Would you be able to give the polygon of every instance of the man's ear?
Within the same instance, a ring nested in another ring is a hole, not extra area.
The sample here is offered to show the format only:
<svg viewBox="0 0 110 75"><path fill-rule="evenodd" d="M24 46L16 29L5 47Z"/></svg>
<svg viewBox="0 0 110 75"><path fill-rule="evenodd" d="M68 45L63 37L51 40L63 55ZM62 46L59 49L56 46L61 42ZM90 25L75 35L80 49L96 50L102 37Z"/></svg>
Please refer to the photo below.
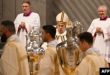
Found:
<svg viewBox="0 0 110 75"><path fill-rule="evenodd" d="M5 33L9 31L8 29L4 27L3 30L4 34Z"/></svg>

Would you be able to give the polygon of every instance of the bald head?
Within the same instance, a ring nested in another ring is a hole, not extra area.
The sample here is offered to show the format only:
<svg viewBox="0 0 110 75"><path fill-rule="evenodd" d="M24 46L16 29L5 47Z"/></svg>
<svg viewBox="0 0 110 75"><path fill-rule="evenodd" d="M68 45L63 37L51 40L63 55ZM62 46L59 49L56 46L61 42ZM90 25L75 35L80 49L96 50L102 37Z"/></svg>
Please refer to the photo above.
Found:
<svg viewBox="0 0 110 75"><path fill-rule="evenodd" d="M107 6L103 5L102 5L98 7L98 11L99 17L103 17L102 18L106 16L107 16Z"/></svg>
<svg viewBox="0 0 110 75"><path fill-rule="evenodd" d="M102 9L106 11L107 11L107 6L103 5L102 5L98 7L98 10L102 10Z"/></svg>

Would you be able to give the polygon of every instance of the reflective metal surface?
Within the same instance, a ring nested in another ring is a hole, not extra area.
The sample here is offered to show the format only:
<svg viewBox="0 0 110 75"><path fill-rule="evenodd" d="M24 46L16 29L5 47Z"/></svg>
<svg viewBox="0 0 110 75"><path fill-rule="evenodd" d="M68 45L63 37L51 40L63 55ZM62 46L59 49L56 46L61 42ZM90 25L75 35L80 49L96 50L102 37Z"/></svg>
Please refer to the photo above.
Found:
<svg viewBox="0 0 110 75"><path fill-rule="evenodd" d="M41 46L42 43L41 34L39 30L39 29L36 28L38 27L33 27L30 33L26 36L27 38L27 43L26 41L27 45L26 43L26 49L28 54L29 62L30 70L30 74L33 75L37 72L38 68L38 64L40 60L45 53L45 51Z"/></svg>
<svg viewBox="0 0 110 75"><path fill-rule="evenodd" d="M60 63L63 69L67 74L68 75L70 75L70 72L73 71L77 64L77 58L78 58L76 54L76 52L79 52L76 50L79 50L78 42L78 38L77 37L79 33L83 32L83 28L80 22L78 21L74 21L76 22L70 23L72 24L68 26L66 30L67 30L67 35L66 33L67 40L58 44L57 47L57 51L60 61Z"/></svg>

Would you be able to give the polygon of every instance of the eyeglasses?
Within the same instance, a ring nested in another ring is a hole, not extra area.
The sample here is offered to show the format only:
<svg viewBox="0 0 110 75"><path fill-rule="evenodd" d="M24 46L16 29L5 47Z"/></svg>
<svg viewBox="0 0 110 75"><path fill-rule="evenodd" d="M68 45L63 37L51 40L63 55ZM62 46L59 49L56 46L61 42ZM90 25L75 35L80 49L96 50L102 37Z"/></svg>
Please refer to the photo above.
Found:
<svg viewBox="0 0 110 75"><path fill-rule="evenodd" d="M24 7L30 7L28 6L21 6Z"/></svg>

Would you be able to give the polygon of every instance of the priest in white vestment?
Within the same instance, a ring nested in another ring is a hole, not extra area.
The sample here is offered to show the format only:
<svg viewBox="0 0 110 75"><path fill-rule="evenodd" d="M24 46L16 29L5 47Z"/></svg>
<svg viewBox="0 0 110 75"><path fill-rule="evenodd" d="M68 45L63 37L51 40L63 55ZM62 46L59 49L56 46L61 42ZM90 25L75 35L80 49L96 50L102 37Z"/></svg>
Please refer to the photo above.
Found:
<svg viewBox="0 0 110 75"><path fill-rule="evenodd" d="M96 49L101 55L102 56L106 59L109 64L110 62L110 18L107 17L107 7L103 5L101 6L99 6L98 9L98 13L100 18L94 19L91 24L88 30L88 32L92 33L92 34L94 38L94 42L93 47L96 48Z"/></svg>
<svg viewBox="0 0 110 75"><path fill-rule="evenodd" d="M64 11L60 12L56 17L56 23L57 21L56 30L56 38L58 41L58 43L60 43L66 40L67 40L66 35L67 31L66 33L66 27L68 23L69 19L67 15Z"/></svg>
<svg viewBox="0 0 110 75"><path fill-rule="evenodd" d="M17 33L19 37L21 42L26 46L26 42L28 42L26 38L26 35L31 31L33 27L36 27L36 32L38 30L39 32L40 24L40 19L39 14L31 11L31 5L29 1L23 1L22 5L22 9L23 13L18 14L14 22L15 23L16 33Z"/></svg>
<svg viewBox="0 0 110 75"><path fill-rule="evenodd" d="M56 38L58 41L58 43L62 43L62 42L66 41L66 43L62 46L61 44L61 46L57 48L57 53L59 58L60 64L64 73L66 74L64 75L71 75L71 74L74 70L74 69L76 66L76 64L79 52L78 49L74 49L73 47L74 45L72 40L71 40L71 44L69 42L68 44L70 44L71 46L72 47L68 46L67 47L67 41L70 40L69 38L72 38L73 35L72 34L68 32L67 33L67 28L71 27L69 28L71 28L73 24L72 23L67 15L64 11L60 12L56 17L56 23L57 21L56 29L57 33L56 31ZM68 35L66 34L68 33Z"/></svg>
<svg viewBox="0 0 110 75"><path fill-rule="evenodd" d="M57 40L55 40L56 29L51 25L46 25L42 27L42 40L45 42L47 42L47 49L45 50L45 54L44 55L41 59L39 63L38 72L36 75L60 75L60 72L59 67L60 69L59 65L58 58L56 50L56 45L58 44Z"/></svg>
<svg viewBox="0 0 110 75"><path fill-rule="evenodd" d="M73 73L73 74L70 75L100 75L100 68L108 68L108 63L107 62L103 57L99 55L95 52L93 47L92 46L93 42L93 38L91 33L87 32L82 32L84 33L79 34L78 39L79 37L79 45L81 52L81 56L80 54L78 65Z"/></svg>
<svg viewBox="0 0 110 75"><path fill-rule="evenodd" d="M8 38L6 43L3 49L3 53L0 60L0 69L1 67L0 72L2 75L30 75L29 70L29 66L27 56L26 50L25 48L19 40L18 36L14 33L16 33L14 23L12 21L6 20L4 21L2 21L0 28L1 28L0 31L5 34L7 38Z"/></svg>

